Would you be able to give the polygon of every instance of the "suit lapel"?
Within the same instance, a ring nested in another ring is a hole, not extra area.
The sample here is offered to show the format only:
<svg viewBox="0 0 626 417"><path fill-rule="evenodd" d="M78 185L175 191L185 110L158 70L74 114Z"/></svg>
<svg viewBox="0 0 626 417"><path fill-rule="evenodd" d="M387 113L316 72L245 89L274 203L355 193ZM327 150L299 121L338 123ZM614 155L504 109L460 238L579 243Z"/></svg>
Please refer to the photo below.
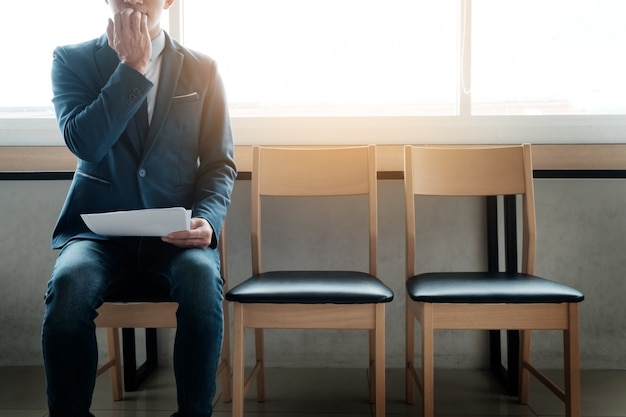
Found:
<svg viewBox="0 0 626 417"><path fill-rule="evenodd" d="M155 103L152 120L147 134L146 151L149 152L156 140L170 109L172 98L175 94L183 63L183 55L176 49L168 35L166 34L166 45L163 52L159 82Z"/></svg>

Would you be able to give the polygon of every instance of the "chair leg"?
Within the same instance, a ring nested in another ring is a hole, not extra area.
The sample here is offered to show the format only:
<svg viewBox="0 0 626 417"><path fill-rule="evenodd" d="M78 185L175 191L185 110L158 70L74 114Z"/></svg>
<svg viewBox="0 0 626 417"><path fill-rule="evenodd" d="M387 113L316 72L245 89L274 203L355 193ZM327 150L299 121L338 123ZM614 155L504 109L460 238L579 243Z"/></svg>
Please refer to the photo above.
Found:
<svg viewBox="0 0 626 417"><path fill-rule="evenodd" d="M233 366L232 387L232 417L243 417L244 387L245 382L244 367L244 339L243 316L243 305L240 303L234 303L233 312L233 359L232 368Z"/></svg>
<svg viewBox="0 0 626 417"><path fill-rule="evenodd" d="M424 417L434 417L434 331L432 319L433 319L433 305L426 303L423 306L423 314L421 326L422 330L422 389L423 413Z"/></svg>
<svg viewBox="0 0 626 417"><path fill-rule="evenodd" d="M578 303L569 303L569 318L568 329L564 331L564 358L565 380L565 403L566 417L580 417L580 378L579 355L579 326Z"/></svg>
<svg viewBox="0 0 626 417"><path fill-rule="evenodd" d="M405 320L405 361L406 365L405 374L405 399L407 404L414 404L415 398L415 383L412 373L414 369L414 359L415 355L414 348L414 333L415 325L413 316L408 306L411 301L408 297L406 297Z"/></svg>
<svg viewBox="0 0 626 417"><path fill-rule="evenodd" d="M520 369L519 373L520 377L519 388L519 402L522 404L528 404L530 377L530 370L525 366L531 362L531 340L532 330L522 330L520 334L520 351L521 355L520 360Z"/></svg>
<svg viewBox="0 0 626 417"><path fill-rule="evenodd" d="M113 363L113 369L111 369L110 376L113 401L118 401L122 400L123 396L122 373L122 359L120 350L119 329L115 328L107 328L107 341L109 358Z"/></svg>
<svg viewBox="0 0 626 417"><path fill-rule="evenodd" d="M157 332L157 328L145 328L145 346L146 360L139 366L137 366L137 352L135 336L136 328L122 328L123 375L124 377L124 391L129 392L136 391L139 387L158 366Z"/></svg>
<svg viewBox="0 0 626 417"><path fill-rule="evenodd" d="M257 368L258 366L257 381L257 402L265 402L265 390L264 355L264 333L263 329L255 329L255 341L256 363Z"/></svg>
<svg viewBox="0 0 626 417"><path fill-rule="evenodd" d="M376 400L376 346L377 348L376 341L377 343L376 334L376 329L371 329L368 331L369 345L369 376L370 374L369 383L369 400L371 404L375 404Z"/></svg>
<svg viewBox="0 0 626 417"><path fill-rule="evenodd" d="M375 342L375 346L374 350L375 354L375 370L374 374L375 390L376 391L375 398L376 402L375 407L375 417L385 417L386 395L385 354L385 305L381 303L376 305Z"/></svg>

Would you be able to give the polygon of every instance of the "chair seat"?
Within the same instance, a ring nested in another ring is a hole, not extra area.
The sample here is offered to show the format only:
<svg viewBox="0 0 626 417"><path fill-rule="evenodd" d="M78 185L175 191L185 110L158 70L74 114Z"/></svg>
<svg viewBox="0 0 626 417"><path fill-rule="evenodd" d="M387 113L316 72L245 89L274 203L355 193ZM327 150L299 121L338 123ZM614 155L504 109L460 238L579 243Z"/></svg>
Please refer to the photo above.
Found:
<svg viewBox="0 0 626 417"><path fill-rule="evenodd" d="M230 290L226 295L226 300L243 303L318 304L352 304L383 303L390 302L393 298L393 291L377 278L367 273L354 271L272 271L259 274L248 279Z"/></svg>
<svg viewBox="0 0 626 417"><path fill-rule="evenodd" d="M420 274L409 278L406 283L407 292L411 299L415 301L433 303L550 303L581 302L585 297L580 291L563 284L527 274L499 272L494 273L484 272L439 272Z"/></svg>

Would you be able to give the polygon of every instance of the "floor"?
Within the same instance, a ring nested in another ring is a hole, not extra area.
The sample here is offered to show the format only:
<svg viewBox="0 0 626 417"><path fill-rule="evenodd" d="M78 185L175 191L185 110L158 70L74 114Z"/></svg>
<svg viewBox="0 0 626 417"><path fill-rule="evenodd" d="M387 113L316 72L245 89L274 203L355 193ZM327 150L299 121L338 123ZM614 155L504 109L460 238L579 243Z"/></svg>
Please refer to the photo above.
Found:
<svg viewBox="0 0 626 417"><path fill-rule="evenodd" d="M274 368L266 370L266 403L257 403L254 398L254 385L248 395L245 406L245 417L316 417L354 417L373 416L373 410L367 399L367 372L360 369L291 369ZM529 406L517 404L514 398L505 394L489 371L436 370L436 415L441 417L542 416L564 416L563 404L537 382L532 382ZM174 410L176 399L171 368L158 368L137 392L127 393L123 401L115 402L111 400L108 376L98 378L91 411L98 417L169 417ZM46 415L46 404L44 374L42 367L0 367L0 417L41 417ZM583 371L581 379L582 389L582 417L626 417L626 371ZM402 369L390 369L387 375L387 416L421 416L419 397L413 406L404 403L404 374ZM230 417L230 404L222 402L219 396L215 400L215 417Z"/></svg>

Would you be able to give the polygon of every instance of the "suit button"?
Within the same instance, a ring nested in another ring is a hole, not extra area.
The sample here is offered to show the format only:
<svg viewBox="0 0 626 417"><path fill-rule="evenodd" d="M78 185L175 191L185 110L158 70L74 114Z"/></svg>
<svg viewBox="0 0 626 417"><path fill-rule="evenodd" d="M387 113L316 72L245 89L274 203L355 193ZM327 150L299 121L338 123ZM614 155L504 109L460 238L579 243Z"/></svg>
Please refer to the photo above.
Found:
<svg viewBox="0 0 626 417"><path fill-rule="evenodd" d="M140 169L138 173L141 178L142 178L146 176L146 170L144 169Z"/></svg>

